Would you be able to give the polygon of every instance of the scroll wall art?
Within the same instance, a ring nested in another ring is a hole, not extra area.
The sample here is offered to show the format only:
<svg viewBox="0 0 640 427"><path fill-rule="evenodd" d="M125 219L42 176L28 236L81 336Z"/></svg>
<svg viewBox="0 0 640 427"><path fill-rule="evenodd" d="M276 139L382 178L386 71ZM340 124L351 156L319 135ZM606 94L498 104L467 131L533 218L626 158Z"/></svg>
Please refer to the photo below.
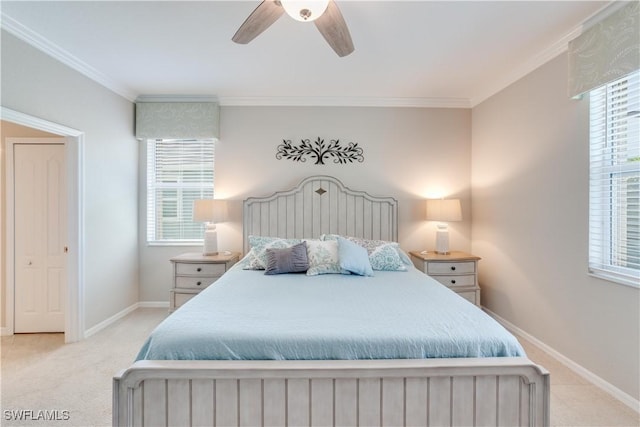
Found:
<svg viewBox="0 0 640 427"><path fill-rule="evenodd" d="M277 148L276 159L287 159L299 162L306 162L308 157L315 160L315 164L325 165L325 161L333 160L333 163L340 164L346 164L356 162L362 163L364 160L363 153L363 149L356 143L351 142L346 145L342 145L338 139L329 141L327 144L324 139L319 137L313 142L309 139L302 139L299 145L295 145L289 140L284 140Z"/></svg>

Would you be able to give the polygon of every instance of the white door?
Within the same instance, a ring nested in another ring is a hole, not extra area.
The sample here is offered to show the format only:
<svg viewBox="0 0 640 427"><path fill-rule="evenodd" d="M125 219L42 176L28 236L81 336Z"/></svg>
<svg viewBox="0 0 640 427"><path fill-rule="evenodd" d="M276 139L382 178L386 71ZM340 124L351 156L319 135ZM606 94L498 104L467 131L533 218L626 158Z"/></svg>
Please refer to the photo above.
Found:
<svg viewBox="0 0 640 427"><path fill-rule="evenodd" d="M65 332L66 263L67 205L65 173L66 175L64 139L60 144L16 144L14 150L14 172L15 294L14 333L47 332Z"/></svg>

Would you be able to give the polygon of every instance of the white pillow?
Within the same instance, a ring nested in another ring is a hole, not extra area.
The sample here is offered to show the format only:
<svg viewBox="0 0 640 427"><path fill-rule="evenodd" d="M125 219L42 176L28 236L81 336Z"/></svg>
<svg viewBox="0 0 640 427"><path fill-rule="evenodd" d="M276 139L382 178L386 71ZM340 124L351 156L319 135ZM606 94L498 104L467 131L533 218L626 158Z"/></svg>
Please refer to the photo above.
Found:
<svg viewBox="0 0 640 427"><path fill-rule="evenodd" d="M343 273L339 263L338 241L306 240L309 265L309 269L307 271L307 275L309 276L325 274L338 274Z"/></svg>

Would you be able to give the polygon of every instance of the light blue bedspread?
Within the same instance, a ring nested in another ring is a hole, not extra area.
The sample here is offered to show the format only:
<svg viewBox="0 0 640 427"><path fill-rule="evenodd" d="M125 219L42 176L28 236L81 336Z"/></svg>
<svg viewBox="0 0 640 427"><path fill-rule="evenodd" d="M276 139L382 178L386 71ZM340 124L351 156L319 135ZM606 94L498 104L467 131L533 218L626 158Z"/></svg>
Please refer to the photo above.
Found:
<svg viewBox="0 0 640 427"><path fill-rule="evenodd" d="M333 274L309 277L298 274L265 276L263 271L243 270L237 265L221 278L164 320L152 333L139 353L137 359L213 360L324 359L395 359L524 356L524 351L514 336L478 308L442 285L412 267L406 272L376 271L374 278Z"/></svg>

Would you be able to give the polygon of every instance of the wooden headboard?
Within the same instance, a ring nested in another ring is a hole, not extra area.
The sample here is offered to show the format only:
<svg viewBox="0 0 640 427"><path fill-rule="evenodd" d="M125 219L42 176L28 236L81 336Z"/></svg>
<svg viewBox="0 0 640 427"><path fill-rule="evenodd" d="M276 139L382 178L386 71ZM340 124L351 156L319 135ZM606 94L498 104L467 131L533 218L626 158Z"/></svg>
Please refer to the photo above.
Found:
<svg viewBox="0 0 640 427"><path fill-rule="evenodd" d="M294 188L287 191L280 191L266 197L250 197L243 201L243 242L245 254L249 249L248 236L252 235L291 238L318 238L323 234L331 233L363 238L396 241L398 236L397 213L397 200L392 197L374 197L362 191L358 191L347 188L338 179L328 176L312 176L305 179Z"/></svg>

